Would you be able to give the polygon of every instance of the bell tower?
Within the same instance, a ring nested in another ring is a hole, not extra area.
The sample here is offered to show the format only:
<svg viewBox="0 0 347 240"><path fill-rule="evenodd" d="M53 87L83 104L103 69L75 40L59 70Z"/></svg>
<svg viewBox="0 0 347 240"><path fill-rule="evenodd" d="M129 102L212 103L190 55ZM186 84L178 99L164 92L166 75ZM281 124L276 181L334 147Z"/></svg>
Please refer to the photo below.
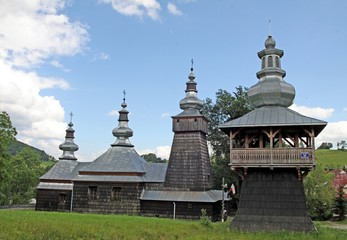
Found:
<svg viewBox="0 0 347 240"><path fill-rule="evenodd" d="M286 73L281 67L282 50L275 48L277 42L269 35L265 42L265 49L257 53L261 61L261 70L256 74L259 81L248 90L248 96L255 109L248 114L220 125L220 129L230 136L230 168L240 175L243 180L238 211L231 224L232 228L251 231L279 231L283 230L296 231L313 231L315 227L308 214L304 192L303 179L315 166L315 137L323 130L327 123L323 121L304 116L288 108L293 102L295 95L295 88L284 80Z"/></svg>

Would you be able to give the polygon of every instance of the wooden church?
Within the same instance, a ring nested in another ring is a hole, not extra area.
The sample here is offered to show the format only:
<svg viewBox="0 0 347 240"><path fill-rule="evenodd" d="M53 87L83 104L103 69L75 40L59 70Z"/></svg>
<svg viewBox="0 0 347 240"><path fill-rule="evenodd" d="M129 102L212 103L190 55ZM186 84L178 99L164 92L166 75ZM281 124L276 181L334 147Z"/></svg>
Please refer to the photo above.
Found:
<svg viewBox="0 0 347 240"><path fill-rule="evenodd" d="M122 108L119 112L118 126L112 132L117 139L106 152L92 162L78 162L74 154L79 148L74 142L74 133L72 121L68 125L65 142L59 146L63 153L58 162L45 174L40 178L40 182L37 187L36 210L120 214L137 215L187 219L199 219L201 215L201 209L206 209L207 213L214 221L221 217L222 201L229 201L227 194L220 190L212 190L213 179L206 138L208 126L208 120L200 113L203 103L197 96L195 77L192 68L186 87L186 96L180 101L181 113L172 117L174 137L170 156L169 163L148 163L137 153L129 139L134 134L128 125L128 113L124 95Z"/></svg>
<svg viewBox="0 0 347 240"><path fill-rule="evenodd" d="M248 114L220 125L220 129L230 136L230 167L241 176L243 180L239 205L236 215L231 224L231 228L250 231L278 231L282 230L297 231L311 231L315 229L307 210L303 183L303 179L315 166L315 138L323 129L327 123L323 121L304 116L288 108L293 102L295 95L295 88L283 80L286 73L281 67L281 59L283 51L275 48L276 42L270 35L265 42L265 49L257 53L261 61L261 69L257 74L258 82L248 90L248 96L255 109Z"/></svg>

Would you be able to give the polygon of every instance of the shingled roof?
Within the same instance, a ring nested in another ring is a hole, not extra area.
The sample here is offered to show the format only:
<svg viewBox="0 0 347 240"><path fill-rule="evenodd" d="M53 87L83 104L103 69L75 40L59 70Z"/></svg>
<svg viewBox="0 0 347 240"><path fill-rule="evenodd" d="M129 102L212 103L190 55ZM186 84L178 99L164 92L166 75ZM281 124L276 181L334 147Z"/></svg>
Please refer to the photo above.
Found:
<svg viewBox="0 0 347 240"><path fill-rule="evenodd" d="M278 127L299 126L313 126L316 137L324 128L327 124L327 122L309 117L300 114L292 110L285 107L279 106L263 106L254 110L243 116L232 120L220 125L219 128L228 134L230 129L245 128L270 127L274 126Z"/></svg>

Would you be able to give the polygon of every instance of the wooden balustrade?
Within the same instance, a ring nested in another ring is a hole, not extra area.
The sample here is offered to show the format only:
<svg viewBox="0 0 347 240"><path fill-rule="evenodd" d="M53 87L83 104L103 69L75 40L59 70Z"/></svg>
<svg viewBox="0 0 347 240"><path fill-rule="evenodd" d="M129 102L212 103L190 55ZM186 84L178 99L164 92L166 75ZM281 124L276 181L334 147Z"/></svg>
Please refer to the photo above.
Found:
<svg viewBox="0 0 347 240"><path fill-rule="evenodd" d="M234 167L270 167L268 166L289 167L314 166L314 149L310 148L276 148L270 149L266 148L262 149L244 148L233 148L230 152L231 166Z"/></svg>

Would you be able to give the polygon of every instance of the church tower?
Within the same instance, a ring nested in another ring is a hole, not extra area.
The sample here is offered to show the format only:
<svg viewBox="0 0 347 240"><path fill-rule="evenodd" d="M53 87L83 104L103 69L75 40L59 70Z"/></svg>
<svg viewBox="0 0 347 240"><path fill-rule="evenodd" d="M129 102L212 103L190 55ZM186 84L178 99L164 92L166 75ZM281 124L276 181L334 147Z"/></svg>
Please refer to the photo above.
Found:
<svg viewBox="0 0 347 240"><path fill-rule="evenodd" d="M208 151L206 136L208 129L208 121L200 112L203 106L203 102L197 97L197 90L193 68L191 68L191 72L188 77L189 80L186 83L186 96L180 102L180 107L183 111L179 114L172 117L172 127L174 135L168 167L164 185L165 187L176 188L192 191L203 191L210 190L213 184L212 173Z"/></svg>
<svg viewBox="0 0 347 240"><path fill-rule="evenodd" d="M293 102L295 95L295 88L283 80L286 73L281 67L281 59L283 51L275 48L277 42L269 35L265 42L265 49L257 53L261 61L261 69L257 74L258 82L248 90L248 96L255 109L242 117L232 120L221 125L220 129L230 136L230 167L241 176L243 180L238 211L231 224L231 228L250 231L279 231L283 230L294 231L311 231L315 229L307 210L303 183L303 179L315 166L315 137L323 130L327 123L323 121L304 116L288 108Z"/></svg>

